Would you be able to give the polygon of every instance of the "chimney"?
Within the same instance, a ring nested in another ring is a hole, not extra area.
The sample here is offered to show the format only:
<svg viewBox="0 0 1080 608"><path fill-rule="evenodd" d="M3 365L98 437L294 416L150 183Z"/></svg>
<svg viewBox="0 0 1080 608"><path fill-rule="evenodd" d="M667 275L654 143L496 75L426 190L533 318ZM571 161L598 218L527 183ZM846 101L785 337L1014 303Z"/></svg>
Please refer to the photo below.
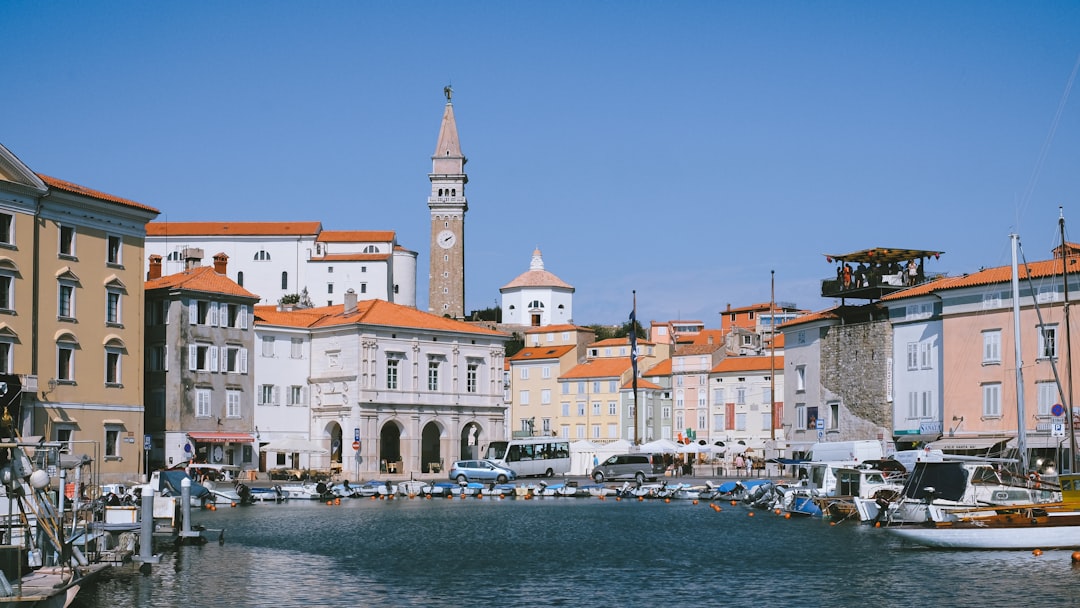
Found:
<svg viewBox="0 0 1080 608"><path fill-rule="evenodd" d="M357 308L357 295L353 288L349 288L344 295L344 301L343 314L351 314L356 312Z"/></svg>
<svg viewBox="0 0 1080 608"><path fill-rule="evenodd" d="M214 264L214 271L219 274L226 275L228 257L225 253L221 252L213 256Z"/></svg>
<svg viewBox="0 0 1080 608"><path fill-rule="evenodd" d="M200 266L204 253L204 251L200 248L195 248L187 247L182 250L182 257L184 258L185 264L184 270L186 271Z"/></svg>
<svg viewBox="0 0 1080 608"><path fill-rule="evenodd" d="M147 278L147 280L152 280L161 278L162 274L162 256L158 254L151 254L149 257L149 268Z"/></svg>

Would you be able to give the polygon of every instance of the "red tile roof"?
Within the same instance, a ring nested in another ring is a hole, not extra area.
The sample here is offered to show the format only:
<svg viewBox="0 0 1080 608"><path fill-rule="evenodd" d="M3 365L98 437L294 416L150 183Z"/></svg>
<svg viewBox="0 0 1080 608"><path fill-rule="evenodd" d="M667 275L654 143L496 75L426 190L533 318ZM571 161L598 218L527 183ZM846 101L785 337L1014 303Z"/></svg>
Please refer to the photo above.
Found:
<svg viewBox="0 0 1080 608"><path fill-rule="evenodd" d="M726 348L723 341L719 341L712 344L681 344L677 346L672 356L687 356L711 354Z"/></svg>
<svg viewBox="0 0 1080 608"><path fill-rule="evenodd" d="M558 378L563 379L609 378L619 376L631 369L631 363L628 358L599 358L587 361L574 367Z"/></svg>
<svg viewBox="0 0 1080 608"><path fill-rule="evenodd" d="M372 253L368 254L358 253L349 253L347 254L328 254L321 256L314 256L309 260L315 262L330 262L353 261L384 261L390 258L392 254L388 253Z"/></svg>
<svg viewBox="0 0 1080 608"><path fill-rule="evenodd" d="M951 289L982 286L995 284L1010 283L1012 275L1011 265L983 269L975 273L954 277L944 277L884 296L881 301L892 301L919 296ZM1019 268L1020 279L1023 280L1029 277L1033 279L1049 277L1061 274L1063 260L1059 259L1031 262ZM1070 265L1069 274L1080 274L1080 266L1077 266L1077 260L1069 258Z"/></svg>
<svg viewBox="0 0 1080 608"><path fill-rule="evenodd" d="M828 319L837 319L840 317L836 312L838 306L820 311L806 314L781 324L779 327L786 329L793 326Z"/></svg>
<svg viewBox="0 0 1080 608"><path fill-rule="evenodd" d="M773 358L768 356L750 356L746 357L727 357L711 369L711 373L736 372L759 371L770 371L774 369L783 374L784 356L779 356L775 357L775 362L772 361Z"/></svg>
<svg viewBox="0 0 1080 608"><path fill-rule="evenodd" d="M623 346L629 346L629 337L623 337L621 338L610 338L598 341L590 344L589 347ZM646 345L655 345L651 342L640 338L636 341L639 347Z"/></svg>
<svg viewBox="0 0 1080 608"><path fill-rule="evenodd" d="M40 173L36 175L48 186L55 189L119 204L158 214L159 210L135 201L119 197L95 190L70 182L45 175Z"/></svg>
<svg viewBox="0 0 1080 608"><path fill-rule="evenodd" d="M396 239L394 231L359 231L323 230L316 240L320 242L392 242Z"/></svg>
<svg viewBox="0 0 1080 608"><path fill-rule="evenodd" d="M383 300L373 299L358 302L356 310L346 313L343 305L338 305L290 311L277 311L275 305L255 306L256 321L270 324L297 327L328 327L354 324L466 333L480 335L509 337L508 334L420 311L414 308L387 302Z"/></svg>
<svg viewBox="0 0 1080 608"><path fill-rule="evenodd" d="M575 345L564 345L560 346L540 347L530 347L524 348L508 359L516 361L551 359L556 359L575 349Z"/></svg>
<svg viewBox="0 0 1080 608"><path fill-rule="evenodd" d="M644 373L643 376L670 376L672 373L672 363L671 359L664 359Z"/></svg>
<svg viewBox="0 0 1080 608"><path fill-rule="evenodd" d="M658 390L664 388L654 383L643 378L638 378L638 389L647 389ZM630 378L622 387L622 389L633 389L633 378Z"/></svg>
<svg viewBox="0 0 1080 608"><path fill-rule="evenodd" d="M210 266L201 266L177 273L146 281L144 287L146 292L159 289L178 289L251 298L258 300L259 296L248 291L226 276L218 273Z"/></svg>
<svg viewBox="0 0 1080 608"><path fill-rule="evenodd" d="M147 236L295 236L299 235L316 236L321 230L321 222L260 222L239 221L235 222L152 222L147 225Z"/></svg>

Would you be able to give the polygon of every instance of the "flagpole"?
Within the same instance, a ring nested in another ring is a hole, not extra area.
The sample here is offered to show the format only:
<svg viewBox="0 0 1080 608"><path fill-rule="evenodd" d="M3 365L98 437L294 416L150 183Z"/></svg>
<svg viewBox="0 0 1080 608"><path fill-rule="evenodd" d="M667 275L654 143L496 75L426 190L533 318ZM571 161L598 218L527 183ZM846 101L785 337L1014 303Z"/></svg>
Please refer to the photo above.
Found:
<svg viewBox="0 0 1080 608"><path fill-rule="evenodd" d="M629 337L632 372L633 403L634 409L634 445L640 445L639 424L639 418L641 414L638 404L637 358L636 335L636 290L633 290L633 306L630 318L630 337Z"/></svg>

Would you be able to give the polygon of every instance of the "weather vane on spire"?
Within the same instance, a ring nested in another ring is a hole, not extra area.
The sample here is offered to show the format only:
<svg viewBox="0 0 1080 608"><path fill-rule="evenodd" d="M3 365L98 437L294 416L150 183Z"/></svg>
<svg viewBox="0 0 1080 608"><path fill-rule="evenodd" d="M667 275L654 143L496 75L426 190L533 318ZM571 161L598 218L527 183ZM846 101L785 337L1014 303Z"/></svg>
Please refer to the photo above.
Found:
<svg viewBox="0 0 1080 608"><path fill-rule="evenodd" d="M451 85L446 85L443 90L444 94L445 95L448 102L450 102L452 97L453 91L453 90Z"/></svg>

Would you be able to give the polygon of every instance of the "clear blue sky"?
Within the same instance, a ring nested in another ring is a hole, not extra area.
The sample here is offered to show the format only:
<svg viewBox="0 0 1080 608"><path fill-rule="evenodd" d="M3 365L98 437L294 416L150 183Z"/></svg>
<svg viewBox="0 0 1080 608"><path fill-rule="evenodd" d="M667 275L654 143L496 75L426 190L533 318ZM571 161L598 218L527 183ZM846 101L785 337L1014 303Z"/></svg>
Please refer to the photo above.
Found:
<svg viewBox="0 0 1080 608"><path fill-rule="evenodd" d="M527 269L533 248L541 247L547 269L576 287L575 321L580 324L625 322L636 289L639 320L697 319L717 328L722 308L770 300L770 270L776 270L776 299L817 311L834 303L820 297L819 281L835 272L822 255L879 246L945 250L926 270L956 274L1008 263L1008 233L1019 231L1028 259L1045 259L1054 245L1059 204L1070 222L1080 222L1080 94L1069 83L1080 54L1080 2L275 2L54 2L0 1L0 56L4 56L0 141L34 170L158 207L164 220L318 220L328 229L395 229L402 245L419 253L418 306L426 310L429 220L427 179L444 102L442 87L451 82L462 147L470 162L466 227L466 310L495 305L500 287Z"/></svg>

